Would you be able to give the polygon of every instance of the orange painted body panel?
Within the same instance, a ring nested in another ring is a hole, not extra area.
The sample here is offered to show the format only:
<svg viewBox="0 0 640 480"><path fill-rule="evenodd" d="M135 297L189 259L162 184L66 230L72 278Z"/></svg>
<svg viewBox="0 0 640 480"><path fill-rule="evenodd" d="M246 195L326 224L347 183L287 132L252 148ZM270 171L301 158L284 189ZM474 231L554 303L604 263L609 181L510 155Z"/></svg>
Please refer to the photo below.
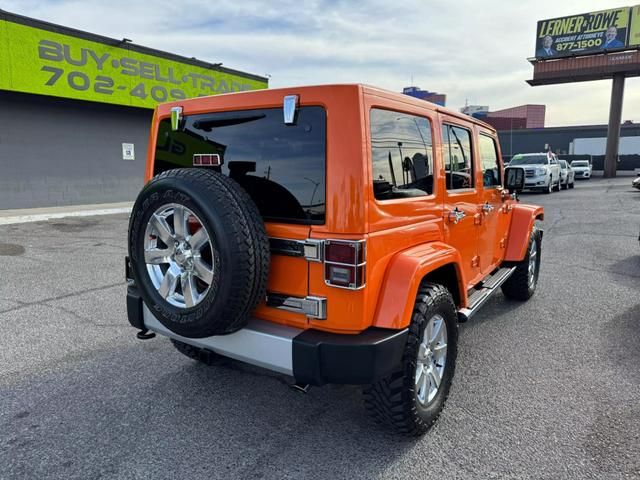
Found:
<svg viewBox="0 0 640 480"><path fill-rule="evenodd" d="M370 234L367 245L368 249L368 258L375 259L368 264L367 288L368 292L365 314L367 319L373 319L378 309L378 303L388 284L385 279L393 268L394 258L401 252L406 251L417 245L431 244L442 240L441 217L432 216L414 225L408 225ZM410 292L400 288L394 290L395 303L400 309L410 297ZM372 324L377 324L375 319Z"/></svg>
<svg viewBox="0 0 640 480"><path fill-rule="evenodd" d="M466 289L477 282L482 278L477 258L479 253L478 248L478 221L480 214L479 196L481 189L481 176L478 172L478 162L474 161L474 177L472 187L454 190L446 190L444 201L444 242L459 251L461 263L460 269ZM444 114L440 116L441 123L461 127L473 131L473 123L448 114ZM465 213L465 217L457 223L449 219L449 215L456 208ZM443 164L441 174L444 182L445 171ZM476 142L472 141L472 149L475 149ZM442 139L442 130L437 138ZM478 158L474 150L474 158Z"/></svg>
<svg viewBox="0 0 640 480"><path fill-rule="evenodd" d="M269 237L294 240L317 239L366 240L366 284L361 290L349 290L327 285L324 279L324 264L294 257L272 254L267 291L297 297L318 296L327 298L327 319L315 320L298 314L260 305L253 314L260 318L292 326L344 333L356 333L372 326L393 329L403 328L409 323L417 289L423 277L435 268L450 264L455 265L461 298L460 307L466 306L468 290L506 258L511 260L522 253L534 218L543 209L516 204L498 189L484 191L476 139L478 133L482 131L497 139L492 127L466 116L411 97L360 85L331 85L254 91L185 100L160 105L154 115L146 172L146 181L153 177L157 124L169 116L172 106L182 106L184 116L212 112L282 107L284 95L299 95L299 106L323 106L327 111L326 166L326 222L322 225L296 225L267 222L266 227ZM427 118L431 125L433 144L434 193L424 197L379 201L374 199L369 117L371 108L387 109ZM451 192L446 190L442 142L442 122L460 125L472 131L475 159L475 179L473 188ZM449 220L449 212L456 206L468 214L458 225ZM492 219L482 215L482 204L487 201L495 205Z"/></svg>
<svg viewBox="0 0 640 480"><path fill-rule="evenodd" d="M371 319L364 314L370 293L370 289L350 290L326 285L324 281L324 265L313 261L310 265L310 279L309 286L310 294L327 298L327 320L309 320L309 326L317 329L339 333L357 333L371 326Z"/></svg>
<svg viewBox="0 0 640 480"><path fill-rule="evenodd" d="M460 265L461 261L460 253L453 247L442 242L433 242L419 245L397 254L393 258L380 293L380 299L378 303L374 323L375 327L398 329L406 327L411 316L415 297L422 278L430 272L447 264ZM461 289L465 296L464 302L466 303L466 290Z"/></svg>
<svg viewBox="0 0 640 480"><path fill-rule="evenodd" d="M544 212L542 207L533 205L521 204L515 204L512 210L512 220L509 232L505 256L504 260L509 261L521 261L525 256L530 234L536 219L544 220Z"/></svg>
<svg viewBox="0 0 640 480"><path fill-rule="evenodd" d="M292 327L304 329L309 328L309 320L304 315L280 309L268 307L263 303L259 304L255 311L253 312L253 316L257 318Z"/></svg>
<svg viewBox="0 0 640 480"><path fill-rule="evenodd" d="M283 294L296 297L304 297L308 294L309 262L304 258L271 254L268 282L268 291L272 293ZM308 320L306 316L298 313L290 312L266 306L263 301L254 312L255 317L298 328L307 328ZM267 222L265 226L268 237L277 239L302 240L309 238L310 227L306 225L298 225Z"/></svg>
<svg viewBox="0 0 640 480"><path fill-rule="evenodd" d="M158 105L155 122L169 118L172 106L182 106L184 116L212 112L231 111L266 108L282 108L284 95L299 95L300 106L310 105L323 106L327 111L326 174L326 224L316 228L320 232L364 234L366 229L365 212L367 207L368 189L367 179L365 175L367 158L365 153L362 120L362 85L341 85L333 86L303 87L242 92L184 100ZM147 168L147 182L153 175L154 151L150 151Z"/></svg>
<svg viewBox="0 0 640 480"><path fill-rule="evenodd" d="M506 239L508 234L512 211L510 207L512 201L504 191L502 187L484 187L482 180L482 169L480 168L479 184L480 192L479 205L481 213L481 221L478 234L478 249L480 273L483 277L489 274L503 262L505 253ZM476 138L482 133L493 137L501 170L501 178L504 178L504 169L498 140L489 129L476 126ZM489 211L482 211L482 205L489 204L493 209ZM480 151L477 141L475 151L477 158L480 158Z"/></svg>
<svg viewBox="0 0 640 480"><path fill-rule="evenodd" d="M268 279L269 291L276 293L285 293L294 296L303 297L307 295L308 288L309 263L305 258L279 255L272 255ZM309 236L310 227L306 225L298 225L271 223L266 223L266 230L268 237L278 239L301 240L306 240Z"/></svg>

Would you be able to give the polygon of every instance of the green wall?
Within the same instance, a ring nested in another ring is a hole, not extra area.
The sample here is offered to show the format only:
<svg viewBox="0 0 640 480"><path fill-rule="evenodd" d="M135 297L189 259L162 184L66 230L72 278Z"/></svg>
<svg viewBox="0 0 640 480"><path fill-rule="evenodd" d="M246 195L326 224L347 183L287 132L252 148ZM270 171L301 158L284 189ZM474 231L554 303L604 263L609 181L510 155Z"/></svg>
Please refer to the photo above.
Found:
<svg viewBox="0 0 640 480"><path fill-rule="evenodd" d="M187 98L238 91L267 88L267 82L234 74L201 67L135 51L123 43L114 46L0 19L0 89L122 105L153 108L159 103Z"/></svg>

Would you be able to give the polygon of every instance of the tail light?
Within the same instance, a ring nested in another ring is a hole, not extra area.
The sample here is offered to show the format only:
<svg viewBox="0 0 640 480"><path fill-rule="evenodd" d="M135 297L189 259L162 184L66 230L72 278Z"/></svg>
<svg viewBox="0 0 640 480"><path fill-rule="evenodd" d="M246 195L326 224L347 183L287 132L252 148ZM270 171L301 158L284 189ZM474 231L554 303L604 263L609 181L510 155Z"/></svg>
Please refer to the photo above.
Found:
<svg viewBox="0 0 640 480"><path fill-rule="evenodd" d="M333 286L357 290L365 285L366 247L366 242L364 241L324 240L324 256L325 284Z"/></svg>
<svg viewBox="0 0 640 480"><path fill-rule="evenodd" d="M219 154L193 154L193 166L221 166L222 164L221 158Z"/></svg>

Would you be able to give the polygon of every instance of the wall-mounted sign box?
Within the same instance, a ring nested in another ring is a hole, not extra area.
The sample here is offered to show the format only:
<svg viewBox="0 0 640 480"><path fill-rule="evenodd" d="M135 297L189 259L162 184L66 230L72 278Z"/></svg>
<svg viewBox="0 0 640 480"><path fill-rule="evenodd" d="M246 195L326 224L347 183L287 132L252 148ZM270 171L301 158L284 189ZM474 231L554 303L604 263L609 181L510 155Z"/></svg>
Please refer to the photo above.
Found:
<svg viewBox="0 0 640 480"><path fill-rule="evenodd" d="M140 46L127 42L100 36L0 11L0 89L12 91L147 108L153 108L159 103L181 99L239 91L268 88L268 80L262 77Z"/></svg>

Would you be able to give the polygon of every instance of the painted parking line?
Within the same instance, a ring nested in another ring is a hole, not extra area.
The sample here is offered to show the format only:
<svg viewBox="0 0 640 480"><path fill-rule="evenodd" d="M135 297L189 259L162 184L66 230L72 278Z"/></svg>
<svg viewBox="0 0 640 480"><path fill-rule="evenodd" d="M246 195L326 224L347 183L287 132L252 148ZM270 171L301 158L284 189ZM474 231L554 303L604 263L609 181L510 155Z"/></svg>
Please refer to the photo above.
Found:
<svg viewBox="0 0 640 480"><path fill-rule="evenodd" d="M0 216L0 225L5 225L44 221L69 217L80 217L106 215L125 213L130 213L132 207L121 207L117 208L92 209L72 211L60 211L35 214L31 214L8 216L4 217Z"/></svg>

